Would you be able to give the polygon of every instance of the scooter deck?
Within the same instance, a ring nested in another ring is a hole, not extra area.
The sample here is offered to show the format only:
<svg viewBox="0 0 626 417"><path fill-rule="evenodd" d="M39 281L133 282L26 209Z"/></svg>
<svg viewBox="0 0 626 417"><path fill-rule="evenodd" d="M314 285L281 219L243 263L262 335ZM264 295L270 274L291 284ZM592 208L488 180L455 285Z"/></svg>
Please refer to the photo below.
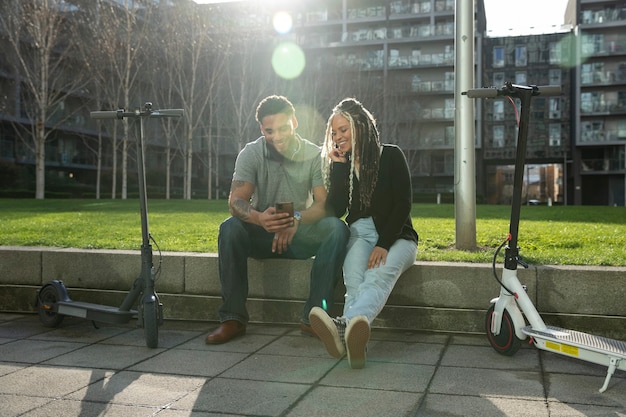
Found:
<svg viewBox="0 0 626 417"><path fill-rule="evenodd" d="M549 332L536 330L529 326L522 329L525 334L532 337L536 337L561 343L565 343L577 347L592 350L598 353L611 354L626 359L626 342L589 334L577 331L550 326L546 326Z"/></svg>
<svg viewBox="0 0 626 417"><path fill-rule="evenodd" d="M75 301L58 301L56 307L58 315L59 314L87 319L104 323L121 324L126 323L137 315L137 311L133 310L123 311L116 307L109 306L92 303Z"/></svg>
<svg viewBox="0 0 626 417"><path fill-rule="evenodd" d="M600 388L600 392L604 392L608 386L609 381L615 370L616 369L626 370L626 342L589 334L582 332L550 326L544 331L533 329L530 325L522 329L523 333L535 339L535 345L539 348L572 357L602 365L607 366L608 370L604 385Z"/></svg>

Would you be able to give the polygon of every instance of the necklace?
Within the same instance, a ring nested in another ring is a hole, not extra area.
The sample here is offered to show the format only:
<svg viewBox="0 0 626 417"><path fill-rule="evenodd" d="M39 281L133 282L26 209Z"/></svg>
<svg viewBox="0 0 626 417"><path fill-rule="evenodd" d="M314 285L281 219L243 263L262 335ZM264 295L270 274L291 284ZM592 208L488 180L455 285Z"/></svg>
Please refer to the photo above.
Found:
<svg viewBox="0 0 626 417"><path fill-rule="evenodd" d="M301 142L298 137L299 136L294 136L294 140L295 139L297 143L297 147L295 151L292 154L290 159L293 160L294 160L295 155L300 151L301 147Z"/></svg>

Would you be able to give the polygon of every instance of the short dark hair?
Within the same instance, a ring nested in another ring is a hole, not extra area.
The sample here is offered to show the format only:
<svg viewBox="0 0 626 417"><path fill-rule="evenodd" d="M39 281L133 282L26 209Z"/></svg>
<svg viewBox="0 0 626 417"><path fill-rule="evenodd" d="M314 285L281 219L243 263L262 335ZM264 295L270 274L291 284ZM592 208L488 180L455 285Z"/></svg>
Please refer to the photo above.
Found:
<svg viewBox="0 0 626 417"><path fill-rule="evenodd" d="M256 121L260 124L263 118L269 115L274 115L282 113L290 117L295 115L295 109L293 105L286 97L277 95L271 95L262 100L257 107L256 112Z"/></svg>

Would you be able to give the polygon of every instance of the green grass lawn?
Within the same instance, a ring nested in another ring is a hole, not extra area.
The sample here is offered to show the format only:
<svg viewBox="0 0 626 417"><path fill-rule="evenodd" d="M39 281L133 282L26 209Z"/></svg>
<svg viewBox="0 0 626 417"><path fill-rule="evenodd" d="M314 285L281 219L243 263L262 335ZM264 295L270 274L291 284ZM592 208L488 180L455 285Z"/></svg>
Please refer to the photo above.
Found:
<svg viewBox="0 0 626 417"><path fill-rule="evenodd" d="M0 245L66 247L93 249L139 249L141 244L139 200L0 199ZM548 264L626 266L626 208L598 206L522 206L519 237L520 255L529 264ZM496 247L505 240L509 230L510 207L506 206L477 205L476 227L477 251L461 251L455 249L455 205L415 204L412 211L414 225L420 236L418 261L491 262ZM216 252L218 226L229 215L226 201L192 200L150 200L148 205L150 231L162 251Z"/></svg>

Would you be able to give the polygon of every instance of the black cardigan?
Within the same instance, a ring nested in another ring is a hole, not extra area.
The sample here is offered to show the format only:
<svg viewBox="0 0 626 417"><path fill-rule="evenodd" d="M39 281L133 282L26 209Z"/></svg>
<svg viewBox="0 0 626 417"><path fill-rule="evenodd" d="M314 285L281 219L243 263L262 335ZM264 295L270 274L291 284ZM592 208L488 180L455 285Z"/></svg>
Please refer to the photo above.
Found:
<svg viewBox="0 0 626 417"><path fill-rule="evenodd" d="M330 187L326 205L328 211L338 217L342 216L348 211L346 221L349 225L361 218L372 217L379 237L376 245L388 250L397 239L404 239L418 242L418 235L413 227L411 218L412 192L411 177L407 161L401 149L397 145L384 144L380 162L377 183L371 199L371 206L363 211L360 207L359 181L354 175L353 193L351 207L348 207L349 195L349 178L350 162L342 163L335 162L331 163L330 180Z"/></svg>

